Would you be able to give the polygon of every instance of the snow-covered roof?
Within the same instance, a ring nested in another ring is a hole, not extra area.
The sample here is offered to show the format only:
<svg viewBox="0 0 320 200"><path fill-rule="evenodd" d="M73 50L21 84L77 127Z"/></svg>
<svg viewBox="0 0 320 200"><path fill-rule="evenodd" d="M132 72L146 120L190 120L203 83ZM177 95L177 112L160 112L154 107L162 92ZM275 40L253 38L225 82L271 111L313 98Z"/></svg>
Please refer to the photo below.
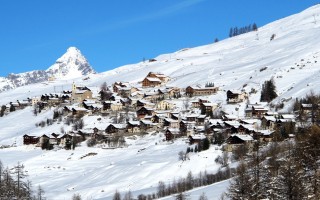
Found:
<svg viewBox="0 0 320 200"><path fill-rule="evenodd" d="M262 117L264 118L268 121L270 121L275 122L276 120L277 119L273 116L266 116Z"/></svg>
<svg viewBox="0 0 320 200"><path fill-rule="evenodd" d="M127 124L110 124L112 125L116 128L119 129L123 129L127 127Z"/></svg>
<svg viewBox="0 0 320 200"><path fill-rule="evenodd" d="M274 131L268 130L259 130L258 132L265 136L268 136L272 134L273 132L274 134Z"/></svg>
<svg viewBox="0 0 320 200"><path fill-rule="evenodd" d="M146 79L152 82L163 82L158 78L153 78L147 77Z"/></svg>
<svg viewBox="0 0 320 200"><path fill-rule="evenodd" d="M252 136L245 134L234 134L230 136L233 137L237 137L242 140L245 141L253 141L254 140Z"/></svg>
<svg viewBox="0 0 320 200"><path fill-rule="evenodd" d="M258 120L256 119L244 119L240 121L243 122L247 124L254 124L258 122Z"/></svg>
<svg viewBox="0 0 320 200"><path fill-rule="evenodd" d="M189 136L193 137L191 138L197 140L201 140L206 138L206 136L202 134L193 134Z"/></svg>
<svg viewBox="0 0 320 200"><path fill-rule="evenodd" d="M243 93L239 90L227 90L234 94L241 94Z"/></svg>
<svg viewBox="0 0 320 200"><path fill-rule="evenodd" d="M198 114L190 114L185 117L189 118L196 118L200 115Z"/></svg>
<svg viewBox="0 0 320 200"><path fill-rule="evenodd" d="M215 103L202 103L203 105L207 107L212 106L217 106L217 104Z"/></svg>
<svg viewBox="0 0 320 200"><path fill-rule="evenodd" d="M169 118L165 118L165 120L171 123L178 123L178 120L176 120Z"/></svg>
<svg viewBox="0 0 320 200"><path fill-rule="evenodd" d="M136 126L140 125L140 121L129 121L128 123L132 125L138 125Z"/></svg>
<svg viewBox="0 0 320 200"><path fill-rule="evenodd" d="M225 124L238 128L240 124L238 121L224 121Z"/></svg>
<svg viewBox="0 0 320 200"><path fill-rule="evenodd" d="M280 116L284 119L295 119L295 116L292 114L283 114Z"/></svg>

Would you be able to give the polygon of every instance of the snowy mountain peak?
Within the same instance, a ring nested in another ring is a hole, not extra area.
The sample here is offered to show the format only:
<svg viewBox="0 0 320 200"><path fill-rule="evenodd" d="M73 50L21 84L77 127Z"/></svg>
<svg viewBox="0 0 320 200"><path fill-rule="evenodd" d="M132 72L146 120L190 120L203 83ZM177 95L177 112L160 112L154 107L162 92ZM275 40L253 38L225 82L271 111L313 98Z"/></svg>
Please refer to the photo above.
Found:
<svg viewBox="0 0 320 200"><path fill-rule="evenodd" d="M23 73L15 74L10 74L6 77L0 77L0 92L26 85L43 82L50 80L63 79L72 79L87 75L96 73L90 65L85 57L81 54L80 50L75 47L70 47L53 65L46 70L37 70Z"/></svg>
<svg viewBox="0 0 320 200"><path fill-rule="evenodd" d="M67 78L75 78L90 74L95 73L95 72L86 59L81 53L80 50L75 47L69 47L66 53L61 56L55 63L55 64L50 67L46 70L56 78L62 79Z"/></svg>

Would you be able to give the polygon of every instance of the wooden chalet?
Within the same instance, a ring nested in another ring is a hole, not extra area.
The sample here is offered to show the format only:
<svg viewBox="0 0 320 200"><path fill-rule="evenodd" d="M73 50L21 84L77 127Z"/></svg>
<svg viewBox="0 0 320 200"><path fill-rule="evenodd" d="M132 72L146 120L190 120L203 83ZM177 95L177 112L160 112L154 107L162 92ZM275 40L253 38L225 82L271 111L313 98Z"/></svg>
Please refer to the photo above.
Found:
<svg viewBox="0 0 320 200"><path fill-rule="evenodd" d="M257 131L256 135L257 135L255 139L257 139L261 142L270 142L274 139L273 138L274 131L270 130L261 130Z"/></svg>
<svg viewBox="0 0 320 200"><path fill-rule="evenodd" d="M259 118L261 119L268 111L267 107L266 109L262 104L255 103L257 104L248 104L245 110L245 113L246 117L251 118Z"/></svg>
<svg viewBox="0 0 320 200"><path fill-rule="evenodd" d="M80 115L85 115L89 113L89 110L86 109L81 107L73 107L72 110L72 114L75 115L82 116Z"/></svg>
<svg viewBox="0 0 320 200"><path fill-rule="evenodd" d="M155 78L147 77L142 81L142 87L157 87L161 86L162 82L159 78Z"/></svg>
<svg viewBox="0 0 320 200"><path fill-rule="evenodd" d="M249 135L245 135L236 134L229 136L229 137L226 141L226 145L224 147L225 150L229 152L232 152L234 148L235 148L240 145L248 145L249 148L251 148L253 147L253 143L254 139Z"/></svg>
<svg viewBox="0 0 320 200"><path fill-rule="evenodd" d="M140 108L140 109L136 111L137 116L139 119L143 119L145 116L149 115L151 116L153 112L153 109L151 108L145 107L144 107Z"/></svg>
<svg viewBox="0 0 320 200"><path fill-rule="evenodd" d="M246 92L244 92L236 90L228 90L227 93L227 102L230 103L239 103L244 101L247 97L247 96Z"/></svg>
<svg viewBox="0 0 320 200"><path fill-rule="evenodd" d="M219 106L215 103L202 103L200 104L201 110L202 108L205 112L206 113L210 113L218 107Z"/></svg>
<svg viewBox="0 0 320 200"><path fill-rule="evenodd" d="M167 81L168 83L169 78L170 77L168 77L163 74L159 73L149 72L147 76L146 76L142 82L142 87L157 87L162 85L166 83Z"/></svg>
<svg viewBox="0 0 320 200"><path fill-rule="evenodd" d="M199 125L204 125L205 121L206 115L199 115L196 119L196 123L199 127Z"/></svg>
<svg viewBox="0 0 320 200"><path fill-rule="evenodd" d="M194 101L191 102L191 104L193 108L200 108L201 104L204 103L210 103L210 101L208 100L199 98L198 100Z"/></svg>
<svg viewBox="0 0 320 200"><path fill-rule="evenodd" d="M114 92L117 93L121 93L121 91L123 88L127 88L131 89L129 87L129 83L125 82L126 83L120 82L115 82L112 87Z"/></svg>
<svg viewBox="0 0 320 200"><path fill-rule="evenodd" d="M156 104L154 104L148 101L144 100L137 100L136 105L135 105L137 109L139 109L143 107L147 107L145 106L149 107L152 107Z"/></svg>
<svg viewBox="0 0 320 200"><path fill-rule="evenodd" d="M261 127L264 129L274 130L275 128L276 122L276 118L273 116L263 116L261 119Z"/></svg>
<svg viewBox="0 0 320 200"><path fill-rule="evenodd" d="M120 133L124 133L126 131L127 125L125 124L111 124L109 125L108 125L105 131L107 134Z"/></svg>
<svg viewBox="0 0 320 200"><path fill-rule="evenodd" d="M165 135L166 141L170 141L180 136L180 132L179 129L167 128L165 131Z"/></svg>
<svg viewBox="0 0 320 200"><path fill-rule="evenodd" d="M163 124L165 118L166 117L160 114L156 114L152 116L151 120L154 124L155 123Z"/></svg>
<svg viewBox="0 0 320 200"><path fill-rule="evenodd" d="M191 114L186 116L186 121L191 122L196 122L196 120L199 116L199 114Z"/></svg>
<svg viewBox="0 0 320 200"><path fill-rule="evenodd" d="M218 87L206 87L202 88L198 86L188 86L186 89L186 95L189 96L202 96L215 94L218 91Z"/></svg>
<svg viewBox="0 0 320 200"><path fill-rule="evenodd" d="M127 131L130 133L139 133L140 131L140 121L128 121L127 124Z"/></svg>
<svg viewBox="0 0 320 200"><path fill-rule="evenodd" d="M163 123L163 127L164 126L172 128L179 128L179 121L178 120L174 120L170 118L165 118Z"/></svg>
<svg viewBox="0 0 320 200"><path fill-rule="evenodd" d="M37 144L39 141L39 137L35 136L33 136L25 134L23 137L23 143L24 145Z"/></svg>
<svg viewBox="0 0 320 200"><path fill-rule="evenodd" d="M194 143L200 144L204 139L205 141L206 136L202 134L193 134L188 136L189 142L191 144L196 144Z"/></svg>

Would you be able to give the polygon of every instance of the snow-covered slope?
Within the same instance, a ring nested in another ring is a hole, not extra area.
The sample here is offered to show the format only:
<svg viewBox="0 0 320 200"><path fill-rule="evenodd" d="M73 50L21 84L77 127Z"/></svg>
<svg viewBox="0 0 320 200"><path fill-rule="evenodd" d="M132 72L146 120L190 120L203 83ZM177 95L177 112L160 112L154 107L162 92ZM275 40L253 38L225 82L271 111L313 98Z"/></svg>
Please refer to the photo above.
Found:
<svg viewBox="0 0 320 200"><path fill-rule="evenodd" d="M274 78L279 97L273 103L287 101L288 105L297 97L302 97L311 91L320 93L320 6L316 5L300 13L274 22L259 28L257 32L252 32L211 44L194 48L187 48L173 53L157 56L155 62L143 62L120 67L116 69L99 74L90 74L84 79L83 77L39 83L21 87L0 93L0 105L38 95L65 89L70 89L73 81L79 84L90 86L99 86L105 81L110 85L116 81L127 81L133 83L138 83L151 71L164 73L173 79L168 83L173 86L184 87L195 84L204 84L208 82L213 82L221 88L218 94L210 97L213 102L225 102L226 97L225 91L229 89L243 89L249 92L254 88L258 92L250 94L250 101L255 102L259 100L262 82ZM220 152L211 149L207 152L211 155L194 155L189 163L184 163L180 169L180 163L177 159L177 153L187 147L181 140L171 145L159 142L161 136L150 136L141 140L131 140L131 145L127 149L109 150L94 148L88 148L84 145L74 152L62 150L52 151L45 151L30 149L24 146L20 146L23 134L30 132L39 134L60 130L60 125L53 125L40 130L33 125L38 119L52 116L52 111L47 111L33 118L31 109L18 111L0 119L0 144L12 144L15 140L19 147L0 150L0 157L3 162L11 166L20 161L25 164L35 185L41 184L51 199L60 199L64 197L69 197L74 193L80 192L84 197L101 198L108 198L115 189L129 189L137 191L154 191L158 181L167 181L174 176L185 176L191 169L195 174L206 169L214 171L217 167L212 159ZM99 153L95 156L78 159L82 156L91 152ZM67 74L73 70L63 70L63 65L59 74ZM59 62L50 69L56 72ZM273 34L277 35L271 42L270 38ZM147 148L141 153L137 152L142 148ZM0 81L8 81L0 78ZM75 59L71 62L76 63Z"/></svg>
<svg viewBox="0 0 320 200"><path fill-rule="evenodd" d="M60 79L58 80L77 78L82 76L91 74L95 72L86 59L76 47L70 47L65 54L61 57L50 67L46 70L37 70L29 72L22 73L16 74L10 74L5 78L0 76L0 92L4 91L25 85L42 82L55 79Z"/></svg>

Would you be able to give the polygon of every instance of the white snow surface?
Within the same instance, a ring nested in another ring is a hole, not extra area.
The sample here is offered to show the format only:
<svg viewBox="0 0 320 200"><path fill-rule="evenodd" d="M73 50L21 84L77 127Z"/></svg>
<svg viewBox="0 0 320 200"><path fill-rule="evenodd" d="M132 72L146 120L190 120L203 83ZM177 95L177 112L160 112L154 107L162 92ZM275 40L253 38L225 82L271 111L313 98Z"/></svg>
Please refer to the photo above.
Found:
<svg viewBox="0 0 320 200"><path fill-rule="evenodd" d="M208 97L210 101L221 104L232 114L240 114L231 112L235 106L225 104L227 90L243 90L250 92L252 88L259 92L250 95L249 99L252 104L259 101L262 82L267 80L274 79L279 97L275 99L273 103L287 102L284 110L290 109L290 104L296 98L301 98L312 91L316 93L320 92L320 18L320 5L316 5L300 13L279 20L262 27L257 31L226 39L213 44L192 48L186 48L176 52L158 56L155 62L144 62L123 66L113 70L102 73L49 82L45 82L21 87L0 93L0 105L48 93L70 90L72 82L82 85L98 87L105 81L109 86L116 81L123 81L135 84L142 80L150 71L159 72L171 77L168 85L182 87L210 82L214 82L221 90L216 94ZM84 143L74 151L59 150L45 151L29 146L22 146L22 136L29 133L41 135L59 131L63 124L56 124L42 128L35 128L35 123L52 116L53 110L44 111L35 118L30 107L7 115L0 119L0 145L17 143L17 147L0 149L0 158L5 165L13 166L19 161L25 165L35 186L40 184L46 192L48 199L68 199L75 193L80 193L83 198L104 199L110 198L116 189L122 192L130 190L134 192L155 191L159 180L169 182L175 177L186 176L189 170L196 174L204 170L215 172L219 167L214 162L215 157L222 152L213 148L207 151L191 155L191 160L181 163L178 159L178 152L187 148L185 141L179 140L172 144L161 141L165 138L161 134L133 140L128 139L130 145L126 148L111 150L112 149L88 148ZM90 152L98 154L79 159ZM271 34L276 34L274 40L270 41ZM237 106L244 109L244 103Z"/></svg>

